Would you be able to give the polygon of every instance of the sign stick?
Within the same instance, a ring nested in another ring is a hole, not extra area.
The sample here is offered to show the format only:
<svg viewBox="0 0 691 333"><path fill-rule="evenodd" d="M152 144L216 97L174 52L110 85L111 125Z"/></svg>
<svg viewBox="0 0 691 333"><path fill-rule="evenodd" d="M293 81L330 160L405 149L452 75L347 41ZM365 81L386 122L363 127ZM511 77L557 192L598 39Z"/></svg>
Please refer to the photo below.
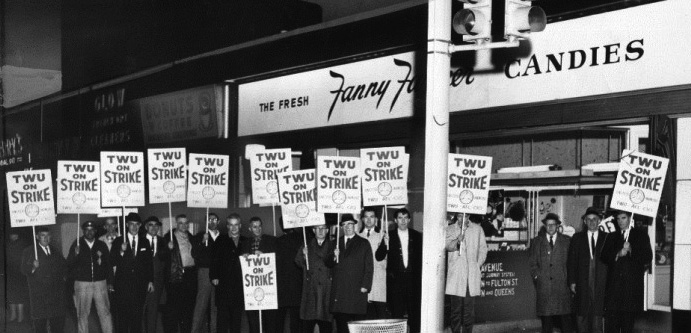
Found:
<svg viewBox="0 0 691 333"><path fill-rule="evenodd" d="M33 237L34 250L35 256L35 260L38 260L37 251L37 245L36 236L35 225L32 225ZM77 240L77 244L79 244L78 238Z"/></svg>
<svg viewBox="0 0 691 333"><path fill-rule="evenodd" d="M388 237L388 228L389 230L388 223L388 209L387 205L384 205L384 212L383 216L384 220L382 222L382 226L384 229L384 231Z"/></svg>
<svg viewBox="0 0 691 333"><path fill-rule="evenodd" d="M170 201L168 202L169 220L169 226L171 242L173 241L173 230L172 211L172 205Z"/></svg>
<svg viewBox="0 0 691 333"><path fill-rule="evenodd" d="M262 314L262 310L258 310L259 312L259 317L260 331L258 332L263 333L263 327Z"/></svg>
<svg viewBox="0 0 691 333"><path fill-rule="evenodd" d="M206 211L206 217L205 215L206 223L206 231L204 232L208 233L209 231L209 206L207 206ZM208 246L208 237L207 240L205 243L206 246Z"/></svg>
<svg viewBox="0 0 691 333"><path fill-rule="evenodd" d="M80 215L78 212L77 217L77 241L76 246L79 247L80 227Z"/></svg>
<svg viewBox="0 0 691 333"><path fill-rule="evenodd" d="M462 217L461 226L461 240L462 238L463 240L466 229L465 226L466 217L466 213L464 212ZM460 256L461 256L461 252L459 249L458 254Z"/></svg>
<svg viewBox="0 0 691 333"><path fill-rule="evenodd" d="M340 250L339 248L340 242L340 223L341 215L342 214L338 213L337 218L337 244L336 248ZM336 263L339 263L340 251L339 252L339 256L336 257Z"/></svg>
<svg viewBox="0 0 691 333"><path fill-rule="evenodd" d="M306 229L303 225L302 229L303 233L303 237L305 249L307 249L307 242L306 233ZM305 257L306 265L306 269L309 270L309 265L308 254L306 254Z"/></svg>
<svg viewBox="0 0 691 333"><path fill-rule="evenodd" d="M632 212L630 220L630 223L628 227L628 233L625 239L625 242L629 242L628 241L630 235L630 231L632 228L634 224L634 213Z"/></svg>
<svg viewBox="0 0 691 333"><path fill-rule="evenodd" d="M275 207L275 203L272 203L272 211L273 229L273 234L275 238L277 235L276 224Z"/></svg>
<svg viewBox="0 0 691 333"><path fill-rule="evenodd" d="M122 224L123 228L122 227L121 236L122 234L123 238L126 232L126 228L125 223L126 223L125 218L126 220L125 213L125 206L122 206L122 212L123 220ZM123 239L124 242L124 238Z"/></svg>

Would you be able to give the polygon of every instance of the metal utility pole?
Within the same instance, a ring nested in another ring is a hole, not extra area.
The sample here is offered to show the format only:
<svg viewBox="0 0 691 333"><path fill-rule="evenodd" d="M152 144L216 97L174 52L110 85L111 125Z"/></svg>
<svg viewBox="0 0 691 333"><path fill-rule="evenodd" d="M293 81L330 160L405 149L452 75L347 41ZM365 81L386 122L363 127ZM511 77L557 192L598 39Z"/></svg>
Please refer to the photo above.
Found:
<svg viewBox="0 0 691 333"><path fill-rule="evenodd" d="M423 221L424 225L423 242L423 264L422 271L423 291L421 300L421 332L443 332L443 317L446 255L444 247L446 219L446 188L447 163L449 148L449 116L450 52L452 6L450 0L430 0L428 4L428 28L426 82L426 89L424 199Z"/></svg>

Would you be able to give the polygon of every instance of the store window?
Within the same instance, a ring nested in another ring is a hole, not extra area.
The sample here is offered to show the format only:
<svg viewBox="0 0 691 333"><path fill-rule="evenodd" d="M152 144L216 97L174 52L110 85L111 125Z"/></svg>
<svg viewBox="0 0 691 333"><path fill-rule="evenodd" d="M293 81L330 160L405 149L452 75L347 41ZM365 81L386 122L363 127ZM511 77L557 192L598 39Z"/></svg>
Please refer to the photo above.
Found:
<svg viewBox="0 0 691 333"><path fill-rule="evenodd" d="M609 208L621 153L625 149L635 149L642 152L663 156L651 145L649 124L634 124L636 125L584 127L554 131L543 131L514 136L500 136L462 139L452 142L452 151L464 154L491 156L493 160L493 172L487 214L483 220L482 225L490 251L505 252L526 250L530 245L530 240L539 235L543 226L541 221L549 212L559 215L562 221L559 231L569 237L583 229L582 215L588 207L595 207L607 216L614 212ZM647 229L655 257L646 275L646 291L648 308L659 310L670 310L670 270L672 259L673 236L672 206L663 199L657 217L635 216L636 227ZM508 255L496 254L490 257L495 261L510 260ZM675 191L670 185L667 191Z"/></svg>

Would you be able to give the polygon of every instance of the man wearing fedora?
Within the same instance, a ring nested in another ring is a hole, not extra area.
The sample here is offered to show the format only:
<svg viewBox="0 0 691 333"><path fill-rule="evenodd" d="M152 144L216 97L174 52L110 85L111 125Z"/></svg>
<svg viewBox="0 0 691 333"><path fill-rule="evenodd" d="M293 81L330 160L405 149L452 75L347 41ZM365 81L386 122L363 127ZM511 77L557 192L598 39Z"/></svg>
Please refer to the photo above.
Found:
<svg viewBox="0 0 691 333"><path fill-rule="evenodd" d="M575 294L574 306L577 317L578 332L603 332L604 298L606 287L608 267L601 258L603 249L607 242L610 235L598 229L601 219L600 211L590 206L582 217L583 223L582 231L574 234L569 252L568 265L569 271L568 275L571 292Z"/></svg>
<svg viewBox="0 0 691 333"><path fill-rule="evenodd" d="M85 333L89 331L88 319L91 308L92 300L95 304L103 333L109 333L113 331L108 290L112 288L113 271L110 262L108 248L106 244L96 238L96 224L92 221L87 221L82 224L83 236L76 240L71 246L67 260L70 277L74 279L74 297L77 314L79 333Z"/></svg>
<svg viewBox="0 0 691 333"><path fill-rule="evenodd" d="M348 332L347 321L364 319L367 312L368 294L371 290L374 270L372 252L369 242L356 234L355 229L356 219L350 214L343 214L341 222L344 232L339 241L339 245L325 260L327 267L333 267L333 275L330 307L336 321L338 333Z"/></svg>
<svg viewBox="0 0 691 333"><path fill-rule="evenodd" d="M142 317L146 294L154 291L152 254L153 250L145 236L138 234L141 226L141 217L136 213L129 213L126 218L126 232L123 236L116 238L111 249L111 258L115 271L114 285L115 291L115 303L117 315L116 322L116 328L118 332L141 332Z"/></svg>
<svg viewBox="0 0 691 333"><path fill-rule="evenodd" d="M531 241L529 255L530 271L536 286L536 311L541 320L543 333L553 333L554 319L561 321L562 332L571 332L573 328L571 316L571 298L567 276L567 261L571 238L557 232L561 221L558 215L553 213L548 213L542 221L545 232L541 232Z"/></svg>

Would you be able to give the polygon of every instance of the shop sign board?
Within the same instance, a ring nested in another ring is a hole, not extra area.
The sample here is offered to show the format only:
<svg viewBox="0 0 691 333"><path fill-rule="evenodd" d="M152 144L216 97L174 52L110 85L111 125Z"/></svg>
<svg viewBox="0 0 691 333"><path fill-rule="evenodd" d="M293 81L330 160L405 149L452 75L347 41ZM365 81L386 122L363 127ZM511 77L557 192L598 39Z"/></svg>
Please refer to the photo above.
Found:
<svg viewBox="0 0 691 333"><path fill-rule="evenodd" d="M187 167L186 158L186 148L165 148L163 149L148 149L148 167L149 189L149 203L181 202L186 201Z"/></svg>
<svg viewBox="0 0 691 333"><path fill-rule="evenodd" d="M410 52L377 58L259 81L239 85L238 135L243 136L278 132L402 118L412 116L415 85L415 52Z"/></svg>
<svg viewBox="0 0 691 333"><path fill-rule="evenodd" d="M100 153L101 175L101 207L145 206L144 158L142 152L112 152L104 151Z"/></svg>
<svg viewBox="0 0 691 333"><path fill-rule="evenodd" d="M290 147L283 149L268 149L254 152L250 157L252 188L252 200L254 204L265 205L276 205L280 204L277 179L282 172L292 171L292 157Z"/></svg>
<svg viewBox="0 0 691 333"><path fill-rule="evenodd" d="M217 137L221 131L223 107L223 91L221 87L212 85L143 98L137 99L132 102L133 108L141 117L144 143L161 143L184 140L191 140L210 137Z"/></svg>
<svg viewBox="0 0 691 333"><path fill-rule="evenodd" d="M285 229L319 225L325 224L325 220L324 213L317 212L316 207L316 169L305 169L307 170L288 171L281 173L278 177L278 186L280 193L281 210L283 219L283 225Z"/></svg>
<svg viewBox="0 0 691 333"><path fill-rule="evenodd" d="M448 154L447 200L447 211L452 212L475 214L486 214L487 210L492 161L492 157L458 154Z"/></svg>
<svg viewBox="0 0 691 333"><path fill-rule="evenodd" d="M125 208L123 213L123 208L101 208L100 212L98 213L97 217L101 218L108 217L117 217L126 216L130 213L138 213L138 208L134 207L130 207L132 208Z"/></svg>
<svg viewBox="0 0 691 333"><path fill-rule="evenodd" d="M225 155L205 154L189 154L189 171L187 201L188 207L203 208L227 208L228 204L229 186L229 156Z"/></svg>
<svg viewBox="0 0 691 333"><path fill-rule="evenodd" d="M362 165L362 175L361 173L363 200L365 206L375 206L408 204L408 192L407 185L409 161L409 155L405 153L405 147L388 147L384 148L361 149L360 154Z"/></svg>
<svg viewBox="0 0 691 333"><path fill-rule="evenodd" d="M276 266L275 253L266 253L259 255L239 256L243 277L243 285L245 306L245 310L270 310L278 308L277 285Z"/></svg>
<svg viewBox="0 0 691 333"><path fill-rule="evenodd" d="M508 321L534 318L536 301L535 289L528 262L528 251L488 251L485 263L480 267L482 284L480 296L476 298L475 310L477 314L476 322L489 322Z"/></svg>
<svg viewBox="0 0 691 333"><path fill-rule="evenodd" d="M354 157L318 156L317 161L317 211L324 213L344 213L359 214L361 207L360 158Z"/></svg>
<svg viewBox="0 0 691 333"><path fill-rule="evenodd" d="M11 225L11 227L20 227L44 225L51 225L56 223L51 172L49 169L23 171L7 172L6 178Z"/></svg>
<svg viewBox="0 0 691 333"><path fill-rule="evenodd" d="M522 42L521 47L493 53L491 62L476 61L474 67L452 67L450 94L450 111L455 112L557 100L683 85L691 83L691 62L685 60L691 52L691 43L679 42L678 36L688 35L691 31L688 19L691 15L691 3L683 0L667 0L549 24L545 31L531 35L530 41ZM655 30L640 22L658 22ZM484 51L477 51L477 58L482 59Z"/></svg>
<svg viewBox="0 0 691 333"><path fill-rule="evenodd" d="M57 182L57 213L62 214L97 214L101 212L100 173L100 166L99 162L87 161L58 161L57 166L58 179Z"/></svg>
<svg viewBox="0 0 691 333"><path fill-rule="evenodd" d="M657 213L659 205L667 170L669 159L629 150L624 150L620 161L618 173L616 179L611 202L611 208L651 217L655 217Z"/></svg>

